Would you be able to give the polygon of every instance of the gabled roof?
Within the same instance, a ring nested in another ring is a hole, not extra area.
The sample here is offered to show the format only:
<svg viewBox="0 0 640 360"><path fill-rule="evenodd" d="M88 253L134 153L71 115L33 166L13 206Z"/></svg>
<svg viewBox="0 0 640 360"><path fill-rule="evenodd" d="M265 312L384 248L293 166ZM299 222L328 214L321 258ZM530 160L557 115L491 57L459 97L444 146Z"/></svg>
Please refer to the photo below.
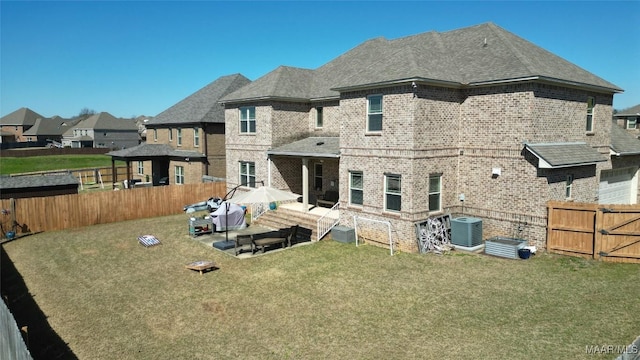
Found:
<svg viewBox="0 0 640 360"><path fill-rule="evenodd" d="M24 136L59 136L63 134L70 129L80 121L79 119L65 119L57 116L51 119L41 118L37 119L34 125L28 130L23 133Z"/></svg>
<svg viewBox="0 0 640 360"><path fill-rule="evenodd" d="M640 155L640 140L613 122L612 121L611 134L611 143L610 147L612 152L616 155L620 156L631 155Z"/></svg>
<svg viewBox="0 0 640 360"><path fill-rule="evenodd" d="M137 132L138 128L134 120L130 119L126 119L116 118L112 115L106 112L100 112L102 113L95 114L86 119L79 122L72 128L79 129L108 130L128 130Z"/></svg>
<svg viewBox="0 0 640 360"><path fill-rule="evenodd" d="M267 151L267 155L294 156L316 157L331 158L336 158L340 157L340 152L339 137L310 137L287 144L281 146Z"/></svg>
<svg viewBox="0 0 640 360"><path fill-rule="evenodd" d="M207 123L224 123L224 110L217 102L225 95L239 89L251 81L240 74L235 74L221 77L164 111L148 121L145 125L150 126L164 124L184 124Z"/></svg>
<svg viewBox="0 0 640 360"><path fill-rule="evenodd" d="M636 116L640 116L640 104L630 108L622 110L613 115L615 116L613 117L619 117Z"/></svg>
<svg viewBox="0 0 640 360"><path fill-rule="evenodd" d="M292 68L280 67L237 92L223 98L223 102L235 102L274 97L281 94L291 98L306 97L311 100L337 98L342 91L388 86L414 81L459 88L533 80L555 83L559 85L586 88L608 93L622 92L619 87L491 23L487 23L442 33L433 31L393 40L378 38L367 41L315 70L298 69L298 72L305 72L305 79L291 74L287 77L282 76L284 72L293 72Z"/></svg>
<svg viewBox="0 0 640 360"><path fill-rule="evenodd" d="M56 174L54 175L19 176L0 176L0 189L11 189L32 188L49 186L72 185L76 185L80 182L71 174Z"/></svg>
<svg viewBox="0 0 640 360"><path fill-rule="evenodd" d="M205 158L204 154L195 151L181 150L177 150L166 144L151 144L145 143L129 148L108 152L107 155L118 158L144 158L163 157L167 156L171 157L198 158Z"/></svg>
<svg viewBox="0 0 640 360"><path fill-rule="evenodd" d="M38 118L43 118L43 116L27 108L23 107L11 113L6 115L0 119L0 125L23 126L33 126Z"/></svg>
<svg viewBox="0 0 640 360"><path fill-rule="evenodd" d="M603 162L608 160L596 150L587 144L582 142L575 142L573 143L549 143L525 144L525 147L528 151L539 159L538 168L559 168L579 166L592 165L598 162Z"/></svg>

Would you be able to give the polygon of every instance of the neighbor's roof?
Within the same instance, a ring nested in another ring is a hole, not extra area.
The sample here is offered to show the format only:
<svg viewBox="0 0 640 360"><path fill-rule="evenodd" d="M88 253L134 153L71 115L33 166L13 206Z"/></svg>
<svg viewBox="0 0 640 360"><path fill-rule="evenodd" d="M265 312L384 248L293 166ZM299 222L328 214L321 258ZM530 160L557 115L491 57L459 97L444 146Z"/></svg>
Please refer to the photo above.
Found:
<svg viewBox="0 0 640 360"><path fill-rule="evenodd" d="M640 116L640 104L630 108L622 110L615 114L614 113L614 117L618 117L635 116Z"/></svg>
<svg viewBox="0 0 640 360"><path fill-rule="evenodd" d="M621 156L630 155L640 155L640 140L613 122L612 121L611 136L611 143L610 147L612 151L615 155Z"/></svg>
<svg viewBox="0 0 640 360"><path fill-rule="evenodd" d="M117 118L106 112L101 112L91 116L88 118L77 123L73 128L80 129L109 130L128 130L137 132L138 128L134 120L128 119Z"/></svg>
<svg viewBox="0 0 640 360"><path fill-rule="evenodd" d="M43 116L27 108L23 107L11 113L6 115L0 119L0 125L27 126L33 126L38 118L43 118Z"/></svg>
<svg viewBox="0 0 640 360"><path fill-rule="evenodd" d="M602 154L587 144L582 142L576 142L574 143L549 143L525 144L526 149L539 159L538 168L558 168L578 166L591 165L600 162L608 161Z"/></svg>
<svg viewBox="0 0 640 360"><path fill-rule="evenodd" d="M130 148L108 152L106 155L118 158L144 158L163 157L167 156L172 157L199 158L205 158L204 154L195 151L177 150L166 144L152 144L144 143Z"/></svg>
<svg viewBox="0 0 640 360"><path fill-rule="evenodd" d="M287 144L281 146L267 151L267 155L294 156L336 158L340 157L339 137L309 137L304 139Z"/></svg>
<svg viewBox="0 0 640 360"><path fill-rule="evenodd" d="M52 135L61 135L70 129L80 121L79 119L65 119L57 116L50 119L45 118L41 118L37 119L34 125L28 130L23 133L23 135L28 136L34 136L41 135L39 136Z"/></svg>
<svg viewBox="0 0 640 360"><path fill-rule="evenodd" d="M281 98L318 100L339 97L339 91L343 91L386 86L413 81L455 87L479 86L497 83L506 83L530 80L537 80L613 93L622 91L619 87L530 42L511 33L492 23L478 25L442 33L433 31L392 40L377 38L365 42L315 70L280 67L235 92L224 97L221 102L238 102L267 98Z"/></svg>
<svg viewBox="0 0 640 360"><path fill-rule="evenodd" d="M52 186L73 185L79 184L79 180L71 174L56 174L54 175L19 176L0 176L0 189L12 189L31 188Z"/></svg>
<svg viewBox="0 0 640 360"><path fill-rule="evenodd" d="M167 109L148 121L145 125L174 124L199 123L224 123L224 108L218 104L219 99L229 93L234 91L251 82L249 79L240 74L235 74L221 77L189 96Z"/></svg>

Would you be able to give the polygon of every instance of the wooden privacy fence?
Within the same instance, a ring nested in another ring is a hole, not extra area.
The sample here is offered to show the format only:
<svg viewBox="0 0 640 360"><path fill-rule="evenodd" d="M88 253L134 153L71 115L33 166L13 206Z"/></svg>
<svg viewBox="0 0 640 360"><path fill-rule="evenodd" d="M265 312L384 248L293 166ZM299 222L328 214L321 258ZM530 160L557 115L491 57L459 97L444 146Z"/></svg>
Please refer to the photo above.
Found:
<svg viewBox="0 0 640 360"><path fill-rule="evenodd" d="M214 196L224 197L226 190L226 182L213 182L207 183L136 188L128 190L97 192L93 193L30 198L0 200L3 231L15 230L16 234L50 231L137 219L171 215L181 213L185 205L202 201Z"/></svg>
<svg viewBox="0 0 640 360"><path fill-rule="evenodd" d="M598 259L613 262L627 262L640 263L640 205L613 205L551 201L547 203L548 211L547 238L547 251L554 253Z"/></svg>

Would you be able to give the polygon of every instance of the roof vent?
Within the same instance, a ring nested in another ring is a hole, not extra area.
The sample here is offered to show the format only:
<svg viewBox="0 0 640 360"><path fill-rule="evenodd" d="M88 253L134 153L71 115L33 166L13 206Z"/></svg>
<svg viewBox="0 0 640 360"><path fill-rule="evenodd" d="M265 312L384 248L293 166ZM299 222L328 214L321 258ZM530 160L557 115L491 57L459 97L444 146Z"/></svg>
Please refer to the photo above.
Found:
<svg viewBox="0 0 640 360"><path fill-rule="evenodd" d="M317 146L324 145L324 141L321 141L319 142L316 143Z"/></svg>

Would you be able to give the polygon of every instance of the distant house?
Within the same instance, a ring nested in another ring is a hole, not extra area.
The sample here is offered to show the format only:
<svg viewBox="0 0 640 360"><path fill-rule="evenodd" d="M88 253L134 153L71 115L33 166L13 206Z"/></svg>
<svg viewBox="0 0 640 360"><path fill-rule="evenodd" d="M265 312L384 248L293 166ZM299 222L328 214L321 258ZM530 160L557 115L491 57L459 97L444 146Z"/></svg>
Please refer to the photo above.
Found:
<svg viewBox="0 0 640 360"><path fill-rule="evenodd" d="M23 137L27 139L26 141L35 141L39 142L50 141L61 142L63 134L81 121L80 119L66 119L59 116L55 116L51 118L38 118L33 126L23 133Z"/></svg>
<svg viewBox="0 0 640 360"><path fill-rule="evenodd" d="M618 112L613 115L616 124L626 130L633 135L640 137L640 104L630 108L622 110Z"/></svg>
<svg viewBox="0 0 640 360"><path fill-rule="evenodd" d="M134 162L133 173L126 176L153 182L153 185L201 183L204 177L226 178L225 118L224 108L217 102L224 96L251 82L244 75L237 74L221 77L172 106L144 123L146 142L138 146L110 152L113 160L122 160L128 163Z"/></svg>
<svg viewBox="0 0 640 360"><path fill-rule="evenodd" d="M57 174L54 175L18 176L0 176L0 199L20 198L53 196L71 194L78 194L79 181L71 174Z"/></svg>
<svg viewBox="0 0 640 360"><path fill-rule="evenodd" d="M27 108L23 107L1 118L0 119L0 132L2 132L3 143L6 140L10 140L9 134L13 134L14 142L23 142L30 141L22 134L35 125L37 119L45 118L43 116Z"/></svg>
<svg viewBox="0 0 640 360"><path fill-rule="evenodd" d="M93 115L79 122L68 130L62 136L62 144L66 147L76 148L91 147L100 148L121 149L133 147L139 145L139 139L138 128L134 120L117 118L106 112L102 112Z"/></svg>

